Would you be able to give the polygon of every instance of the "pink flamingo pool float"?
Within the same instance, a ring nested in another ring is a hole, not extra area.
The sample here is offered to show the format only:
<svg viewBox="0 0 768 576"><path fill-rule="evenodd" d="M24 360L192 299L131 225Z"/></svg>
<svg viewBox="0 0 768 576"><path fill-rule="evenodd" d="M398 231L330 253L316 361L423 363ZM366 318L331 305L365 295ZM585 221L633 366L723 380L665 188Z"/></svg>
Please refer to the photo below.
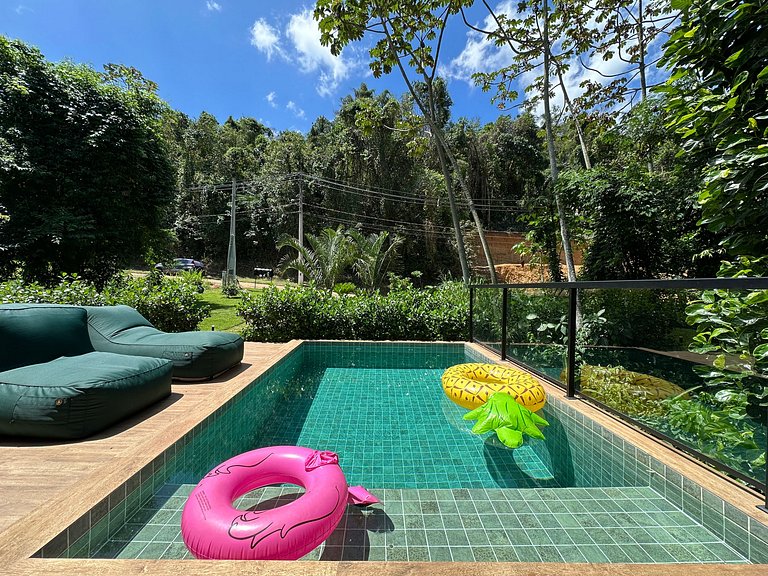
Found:
<svg viewBox="0 0 768 576"><path fill-rule="evenodd" d="M291 560L300 558L314 549L330 536L343 516L347 504L366 505L375 503L379 500L360 486L348 487L335 453L294 446L279 446L258 449L238 455L222 463L207 474L190 494L182 512L181 529L184 542L195 557L201 559L232 559ZM257 488L280 483L289 483L303 486L306 492L294 501L274 509L255 511L237 510L232 503L242 495Z"/></svg>

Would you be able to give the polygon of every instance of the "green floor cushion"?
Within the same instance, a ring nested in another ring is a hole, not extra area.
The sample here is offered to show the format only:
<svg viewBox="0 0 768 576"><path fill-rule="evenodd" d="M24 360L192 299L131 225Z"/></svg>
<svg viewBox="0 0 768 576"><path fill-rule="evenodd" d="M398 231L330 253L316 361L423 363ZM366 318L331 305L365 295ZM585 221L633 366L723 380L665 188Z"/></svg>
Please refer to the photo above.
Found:
<svg viewBox="0 0 768 576"><path fill-rule="evenodd" d="M122 306L84 307L87 311L90 339L95 350L123 354L163 358L171 360L174 366L173 377L179 379L200 380L209 379L242 362L244 345L242 338L234 334L222 332L199 332L165 333L158 330L132 307Z"/></svg>
<svg viewBox="0 0 768 576"><path fill-rule="evenodd" d="M164 359L130 356L101 352L91 352L76 356L59 358L40 364L34 364L0 372L0 434L18 436L58 439L80 438L98 432L134 413L170 395L171 385L172 363Z"/></svg>
<svg viewBox="0 0 768 576"><path fill-rule="evenodd" d="M27 365L43 363L62 356L74 356L95 351L89 339L86 311L82 308L40 304L14 304L0 306L0 372Z"/></svg>

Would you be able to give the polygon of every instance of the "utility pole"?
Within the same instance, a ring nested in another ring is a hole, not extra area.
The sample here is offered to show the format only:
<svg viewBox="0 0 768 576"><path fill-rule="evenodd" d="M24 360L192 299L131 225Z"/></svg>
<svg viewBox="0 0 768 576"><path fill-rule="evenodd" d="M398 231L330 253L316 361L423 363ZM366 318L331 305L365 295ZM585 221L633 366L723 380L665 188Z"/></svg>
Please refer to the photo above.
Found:
<svg viewBox="0 0 768 576"><path fill-rule="evenodd" d="M236 216L236 194L237 184L233 179L231 193L231 216L229 242L227 260L227 269L224 275L222 288L225 289L231 287L237 290L236 261L236 245L235 236L236 230L235 226Z"/></svg>
<svg viewBox="0 0 768 576"><path fill-rule="evenodd" d="M303 205L303 191L301 177L299 174L299 194L298 201L299 205L298 212L298 238L299 246L303 248L304 244L304 225L303 218L304 214ZM298 274L298 284L303 286L304 278L303 272L299 271ZM303 257L301 250L299 253L299 261L303 262Z"/></svg>

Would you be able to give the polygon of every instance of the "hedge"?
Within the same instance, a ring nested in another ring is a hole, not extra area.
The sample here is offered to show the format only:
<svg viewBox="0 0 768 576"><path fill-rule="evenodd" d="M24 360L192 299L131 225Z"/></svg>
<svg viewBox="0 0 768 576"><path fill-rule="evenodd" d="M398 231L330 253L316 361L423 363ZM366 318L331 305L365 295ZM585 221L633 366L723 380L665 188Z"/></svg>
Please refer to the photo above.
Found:
<svg viewBox="0 0 768 576"><path fill-rule="evenodd" d="M242 336L249 341L283 342L293 339L407 340L440 341L460 341L468 339L468 292L461 283L447 282L438 286L418 289L407 283L402 283L386 294L371 292L341 296L313 286L277 288L272 287L256 292L244 293L237 313L247 322Z"/></svg>
<svg viewBox="0 0 768 576"><path fill-rule="evenodd" d="M127 276L116 277L100 292L91 284L74 275L64 275L57 285L49 287L35 283L25 283L17 279L0 282L0 303L48 303L98 306L124 304L134 307L158 329L168 332L195 331L202 320L208 317L211 307L199 298L199 285L194 278L166 278L159 274L153 273L145 278L131 278Z"/></svg>

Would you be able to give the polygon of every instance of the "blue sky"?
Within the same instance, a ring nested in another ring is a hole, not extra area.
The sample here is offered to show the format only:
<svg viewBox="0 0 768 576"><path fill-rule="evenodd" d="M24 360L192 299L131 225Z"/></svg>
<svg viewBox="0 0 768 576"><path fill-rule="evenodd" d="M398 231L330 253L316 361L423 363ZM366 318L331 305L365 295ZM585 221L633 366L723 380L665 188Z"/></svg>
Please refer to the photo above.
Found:
<svg viewBox="0 0 768 576"><path fill-rule="evenodd" d="M223 122L229 115L254 117L276 130L294 129L306 132L319 114L332 118L341 100L363 81L378 92L387 89L399 96L407 90L398 73L378 80L369 75L366 45L351 45L337 59L319 44L319 34L310 13L314 2L291 0L0 0L0 34L20 39L39 48L50 61L66 59L90 64L100 70L103 64L111 62L133 66L159 85L159 94L176 109L194 117L207 110ZM475 33L468 32L459 19L450 23L441 59L441 73L447 78L454 103L453 118L466 117L490 123L501 113L490 101L491 95L474 86L468 77L473 71L495 69L509 62L509 51L496 49ZM470 12L475 24L492 25L481 7ZM567 80L573 91L588 72L575 70ZM513 0L496 0L497 10L514 10ZM615 71L610 62L601 67Z"/></svg>
<svg viewBox="0 0 768 576"><path fill-rule="evenodd" d="M229 117L253 116L277 130L294 129L307 131L317 116L333 117L341 98L364 81L378 92L387 88L398 96L407 90L398 75L377 80L368 74L366 51L361 45L350 47L337 59L319 45L311 13L312 3L292 0L271 1L223 0L0 0L0 34L22 40L39 48L49 60L58 61L67 58L99 68L110 61L133 66L159 85L159 94L176 109L196 118L204 109L222 121ZM466 116L492 122L500 112L490 104L490 96L464 80L452 79L450 89L454 102L453 117ZM448 40L446 56L453 58L461 52L467 32L457 24Z"/></svg>

